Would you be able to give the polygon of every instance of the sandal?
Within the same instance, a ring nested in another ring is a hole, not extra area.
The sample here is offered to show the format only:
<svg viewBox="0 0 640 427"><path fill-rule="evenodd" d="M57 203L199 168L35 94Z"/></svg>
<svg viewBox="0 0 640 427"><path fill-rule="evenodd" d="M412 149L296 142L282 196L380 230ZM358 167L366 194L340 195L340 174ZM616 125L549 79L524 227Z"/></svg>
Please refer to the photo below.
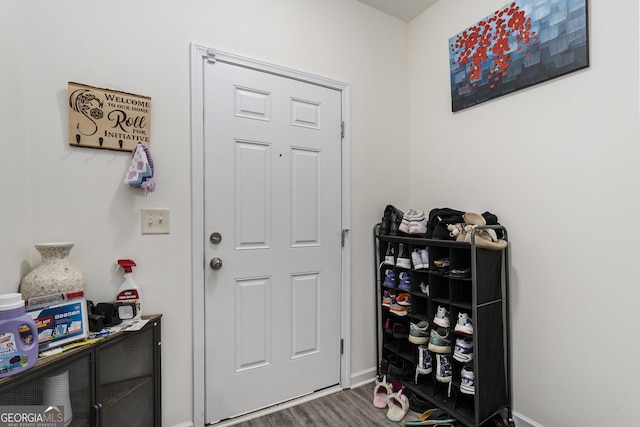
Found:
<svg viewBox="0 0 640 427"><path fill-rule="evenodd" d="M386 376L384 376L382 381L380 381L376 378L375 382L376 384L373 392L374 396L373 401L373 405L378 408L385 408L387 405L387 399L389 395L393 394L393 389L391 384L386 382Z"/></svg>
<svg viewBox="0 0 640 427"><path fill-rule="evenodd" d="M418 420L412 421L405 421L404 426L423 426L427 425L440 426L452 426L457 420L454 418L448 417L450 416L438 408L434 408L426 411L420 416Z"/></svg>
<svg viewBox="0 0 640 427"><path fill-rule="evenodd" d="M387 403L389 407L387 414L387 418L392 421L397 422L401 421L407 413L409 409L409 401L407 397L402 393L402 389L396 393L389 395L387 399Z"/></svg>

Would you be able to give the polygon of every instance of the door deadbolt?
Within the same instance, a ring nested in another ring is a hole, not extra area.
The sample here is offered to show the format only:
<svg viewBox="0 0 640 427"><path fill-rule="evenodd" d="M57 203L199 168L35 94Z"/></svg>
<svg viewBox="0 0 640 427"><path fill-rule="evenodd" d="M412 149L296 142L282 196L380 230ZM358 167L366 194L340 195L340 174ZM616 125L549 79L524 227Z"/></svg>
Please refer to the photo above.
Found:
<svg viewBox="0 0 640 427"><path fill-rule="evenodd" d="M222 238L221 234L218 232L214 232L210 235L210 239L211 243L215 244L219 244L221 242Z"/></svg>
<svg viewBox="0 0 640 427"><path fill-rule="evenodd" d="M210 266L213 270L217 270L221 269L222 265L222 261L220 258L216 257L213 257L210 262Z"/></svg>

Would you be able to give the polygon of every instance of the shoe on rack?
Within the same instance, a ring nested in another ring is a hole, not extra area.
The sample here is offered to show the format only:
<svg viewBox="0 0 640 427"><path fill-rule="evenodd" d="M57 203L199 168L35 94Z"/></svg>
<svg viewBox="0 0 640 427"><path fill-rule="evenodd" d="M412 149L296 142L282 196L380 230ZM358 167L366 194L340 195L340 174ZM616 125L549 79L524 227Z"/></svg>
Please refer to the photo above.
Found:
<svg viewBox="0 0 640 427"><path fill-rule="evenodd" d="M407 293L400 293L396 298L396 303L402 306L409 307L411 306L411 295Z"/></svg>
<svg viewBox="0 0 640 427"><path fill-rule="evenodd" d="M388 396L392 394L393 390L391 384L386 382L386 376L384 376L381 382L376 377L375 384L373 395L373 403L374 407L381 408L387 407L387 400Z"/></svg>
<svg viewBox="0 0 640 427"><path fill-rule="evenodd" d="M416 344L424 344L428 343L429 339L429 332L428 334L429 323L426 321L421 321L417 323L412 322L410 323L409 332L409 342Z"/></svg>
<svg viewBox="0 0 640 427"><path fill-rule="evenodd" d="M418 348L418 363L416 366L415 378L414 380L415 384L418 384L418 375L426 375L432 373L432 360L431 353L426 345L420 345Z"/></svg>
<svg viewBox="0 0 640 427"><path fill-rule="evenodd" d="M387 318L384 324L384 331L389 334L392 334L393 332L393 328L394 322L389 318Z"/></svg>
<svg viewBox="0 0 640 427"><path fill-rule="evenodd" d="M466 334L473 335L473 326L472 319L468 315L468 314L464 312L460 312L458 315L458 319L454 331Z"/></svg>
<svg viewBox="0 0 640 427"><path fill-rule="evenodd" d="M439 328L435 329L431 329L429 342L428 349L435 353L451 353L451 343L449 337L449 333L447 329L443 328Z"/></svg>
<svg viewBox="0 0 640 427"><path fill-rule="evenodd" d="M405 234L409 234L409 227L411 218L413 218L415 211L411 209L405 213L400 224L398 228L399 231Z"/></svg>
<svg viewBox="0 0 640 427"><path fill-rule="evenodd" d="M411 410L420 414L426 411L435 407L432 403L420 397L417 393L413 393L409 398L410 411Z"/></svg>
<svg viewBox="0 0 640 427"><path fill-rule="evenodd" d="M409 334L409 333L405 324L403 323L394 323L392 328L392 333L394 338L401 339L408 338Z"/></svg>
<svg viewBox="0 0 640 427"><path fill-rule="evenodd" d="M449 270L450 262L448 258L441 258L443 259L434 260L433 264L436 270L442 273L446 273Z"/></svg>
<svg viewBox="0 0 640 427"><path fill-rule="evenodd" d="M403 212L392 205L387 205L383 214L379 231L381 235L389 235L394 236L398 235L398 227L404 215Z"/></svg>
<svg viewBox="0 0 640 427"><path fill-rule="evenodd" d="M411 263L408 252L407 254L407 250L406 245L402 244L399 244L399 251L398 256L396 261L396 265L397 267L407 269L407 270L411 268Z"/></svg>
<svg viewBox="0 0 640 427"><path fill-rule="evenodd" d="M387 307L387 308L391 306L393 298L395 297L395 292L392 288L388 290L384 290L383 295L382 302L382 306Z"/></svg>
<svg viewBox="0 0 640 427"><path fill-rule="evenodd" d="M379 234L382 235L388 235L390 231L391 225L391 211L390 206L392 205L389 205L385 210L382 217L379 230Z"/></svg>
<svg viewBox="0 0 640 427"><path fill-rule="evenodd" d="M419 270L425 268L425 267L422 260L421 251L418 247L411 253L411 257L413 265L414 270Z"/></svg>
<svg viewBox="0 0 640 427"><path fill-rule="evenodd" d="M388 244L387 249L385 253L385 256L383 264L392 266L395 265L394 249L393 244L389 243Z"/></svg>
<svg viewBox="0 0 640 427"><path fill-rule="evenodd" d="M406 316L410 310L410 306L405 306L398 304L397 300L394 298L390 307L389 306L390 312L398 316Z"/></svg>
<svg viewBox="0 0 640 427"><path fill-rule="evenodd" d="M399 273L399 283L398 288L407 292L411 292L411 285L409 272L407 272L403 271Z"/></svg>
<svg viewBox="0 0 640 427"><path fill-rule="evenodd" d="M444 354L437 354L436 357L437 362L436 373L436 380L440 382L447 383L452 381L452 366L451 361L449 356Z"/></svg>
<svg viewBox="0 0 640 427"><path fill-rule="evenodd" d="M410 378L412 374L409 370L407 364L404 360L399 358L393 357L389 362L387 372L387 377L391 381L396 380L401 381Z"/></svg>
<svg viewBox="0 0 640 427"><path fill-rule="evenodd" d="M395 274L394 270L390 269L386 269L388 270L385 270L385 278L383 284L384 287L391 288L395 288Z"/></svg>
<svg viewBox="0 0 640 427"><path fill-rule="evenodd" d="M473 367L473 363L466 363L462 369L461 374L461 379L460 392L467 394L475 394L474 376Z"/></svg>
<svg viewBox="0 0 640 427"><path fill-rule="evenodd" d="M452 278L466 278L470 277L470 268L465 268L461 269L452 269L449 273L449 277Z"/></svg>
<svg viewBox="0 0 640 427"><path fill-rule="evenodd" d="M414 211L414 215L409 218L409 227L408 234L415 236L425 236L427 229L427 219L425 216L424 211L418 210L419 211Z"/></svg>
<svg viewBox="0 0 640 427"><path fill-rule="evenodd" d="M421 256L422 260L423 268L428 269L429 267L429 253L428 248L423 248L425 249L421 249Z"/></svg>
<svg viewBox="0 0 640 427"><path fill-rule="evenodd" d="M399 358L395 355L387 355L382 357L378 366L378 374L376 378L381 379L388 374L389 367L393 364L398 364Z"/></svg>
<svg viewBox="0 0 640 427"><path fill-rule="evenodd" d="M455 344L453 358L460 362L470 362L473 358L473 343L471 340L464 338L457 338Z"/></svg>
<svg viewBox="0 0 640 427"><path fill-rule="evenodd" d="M419 286L420 286L421 291L428 296L429 296L429 285L424 283L425 282L421 282Z"/></svg>
<svg viewBox="0 0 640 427"><path fill-rule="evenodd" d="M449 311L445 308L447 307L439 306L438 307L433 323L444 328L448 328L450 325L450 318Z"/></svg>

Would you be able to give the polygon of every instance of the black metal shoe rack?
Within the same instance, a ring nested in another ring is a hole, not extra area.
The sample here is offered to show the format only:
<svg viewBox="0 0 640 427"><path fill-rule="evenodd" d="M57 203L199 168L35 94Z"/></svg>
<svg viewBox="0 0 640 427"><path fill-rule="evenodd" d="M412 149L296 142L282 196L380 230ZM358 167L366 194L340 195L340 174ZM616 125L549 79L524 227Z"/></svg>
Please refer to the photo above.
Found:
<svg viewBox="0 0 640 427"><path fill-rule="evenodd" d="M421 238L401 235L380 235L380 223L374 227L376 294L377 361L390 379L399 380L409 390L458 419L464 426L477 426L514 425L512 418L509 339L508 249L494 250L479 248L473 243ZM465 312L472 318L474 351L473 362L475 394L465 394L460 391L460 377L463 364L452 358L452 384L437 382L435 373L437 366L435 354L432 354L433 369L431 374L420 375L415 383L415 369L418 362L418 345L412 343L406 338L385 331L385 323L399 323L409 329L410 322L428 321L430 330L434 326L433 321L438 306L445 306L450 312L449 337L451 341L451 352L448 356L453 356L456 338L463 338L454 329L460 312ZM410 314L399 317L382 305L385 273L389 268L394 270L397 292L405 292L397 288L399 272L405 271L410 274L412 304ZM408 269L383 264L388 247L392 244L396 261L400 244L407 245L409 254L416 249L428 248L429 254L429 266L423 269ZM449 270L471 268L469 277L452 277ZM507 240L507 230L500 225L476 227L494 229ZM434 261L449 258L449 269L435 268ZM420 287L420 283L428 284L429 293L425 294Z"/></svg>

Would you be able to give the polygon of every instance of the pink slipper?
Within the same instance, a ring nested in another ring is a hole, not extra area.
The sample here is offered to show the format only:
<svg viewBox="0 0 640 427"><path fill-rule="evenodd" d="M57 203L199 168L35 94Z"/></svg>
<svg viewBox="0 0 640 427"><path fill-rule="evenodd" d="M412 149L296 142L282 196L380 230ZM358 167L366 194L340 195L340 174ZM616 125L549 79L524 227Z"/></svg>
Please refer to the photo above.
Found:
<svg viewBox="0 0 640 427"><path fill-rule="evenodd" d="M392 385L386 382L386 375L380 383L376 377L374 392L373 405L378 408L385 408L387 405L387 399L389 395L393 393Z"/></svg>
<svg viewBox="0 0 640 427"><path fill-rule="evenodd" d="M402 389L396 393L390 394L387 399L387 403L389 407L387 414L387 418L392 421L396 422L400 422L404 417L407 413L409 409L409 402L407 397L402 393Z"/></svg>

